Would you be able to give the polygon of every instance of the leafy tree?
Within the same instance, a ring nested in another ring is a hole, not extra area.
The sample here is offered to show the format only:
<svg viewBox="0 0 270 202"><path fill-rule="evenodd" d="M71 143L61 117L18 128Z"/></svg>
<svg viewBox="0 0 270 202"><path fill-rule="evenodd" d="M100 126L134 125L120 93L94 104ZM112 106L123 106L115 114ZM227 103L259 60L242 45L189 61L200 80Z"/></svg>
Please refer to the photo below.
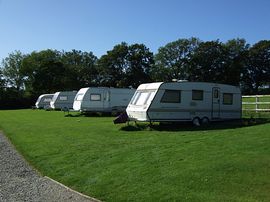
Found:
<svg viewBox="0 0 270 202"><path fill-rule="evenodd" d="M101 85L105 86L118 87L123 87L125 86L123 80L126 70L127 72L128 66L128 58L127 60L128 54L128 44L124 42L113 47L113 49L109 51L98 60L98 66L100 74L100 81Z"/></svg>
<svg viewBox="0 0 270 202"><path fill-rule="evenodd" d="M29 55L27 55L23 61L22 71L26 77L26 90L31 94L37 96L41 94L48 93L53 93L57 91L66 90L65 85L65 77L63 76L65 73L65 69L63 64L61 61L61 54L59 51L53 50L48 49L43 51L37 52L33 52Z"/></svg>
<svg viewBox="0 0 270 202"><path fill-rule="evenodd" d="M226 49L227 53L227 58L225 67L224 78L224 83L228 84L237 85L237 87L240 83L241 76L243 73L245 68L249 46L244 39L233 39L228 41L223 45Z"/></svg>
<svg viewBox="0 0 270 202"><path fill-rule="evenodd" d="M164 81L170 81L173 79L183 80L189 78L189 72L188 68L190 67L189 65L190 59L194 53L195 49L198 48L199 44L200 44L200 40L196 38L191 38L189 39L180 39L176 41L169 43L163 47L159 48L158 52L155 56L155 66L152 70L151 74L153 79L157 81L159 80Z"/></svg>
<svg viewBox="0 0 270 202"><path fill-rule="evenodd" d="M149 74L151 66L154 64L153 55L145 45L141 44L134 44L129 46L128 44L123 42L123 43L116 45L113 50L109 51L99 59L98 64L100 75L101 80L100 81L101 85L107 86L118 87L130 87L128 86L136 87L140 84L144 82L149 82L150 78Z"/></svg>
<svg viewBox="0 0 270 202"><path fill-rule="evenodd" d="M0 70L0 109L9 109L26 107L30 107L31 105L31 100L29 100L25 97L24 92L25 89L24 84L24 75L22 72L22 62L25 56L20 51L16 51L8 55L2 62L2 66Z"/></svg>
<svg viewBox="0 0 270 202"><path fill-rule="evenodd" d="M145 45L141 44L134 44L129 46L128 55L127 54L128 65L125 73L126 75L126 79L125 86L131 86L135 88L136 88L142 83L151 82L150 75L150 71L152 67L154 64L154 58L153 54Z"/></svg>
<svg viewBox="0 0 270 202"><path fill-rule="evenodd" d="M6 97L5 94L5 83L6 83L3 76L2 70L0 67L0 106L3 105L4 101L4 97Z"/></svg>
<svg viewBox="0 0 270 202"><path fill-rule="evenodd" d="M9 54L9 56L2 60L2 74L6 81L6 85L9 87L12 87L18 91L22 90L24 87L24 77L21 71L22 65L22 61L25 56L19 51L15 51L15 52Z"/></svg>
<svg viewBox="0 0 270 202"><path fill-rule="evenodd" d="M62 58L62 62L65 67L66 87L69 88L77 89L88 86L97 86L98 82L98 74L96 66L97 58L98 57L94 56L92 52L84 52L76 50L73 50L69 52L63 52Z"/></svg>
<svg viewBox="0 0 270 202"><path fill-rule="evenodd" d="M6 81L5 81L2 70L0 67L0 91L4 89Z"/></svg>
<svg viewBox="0 0 270 202"><path fill-rule="evenodd" d="M245 91L246 93L257 94L258 92L259 87L265 84L269 84L270 80L269 81L270 75L270 41L268 40L262 40L255 44L249 49L248 56L247 68L245 69L243 77L243 82L245 86Z"/></svg>
<svg viewBox="0 0 270 202"><path fill-rule="evenodd" d="M208 42L204 42L200 43L198 48L194 51L194 53L191 58L190 62L189 73L189 80L192 81L215 82L220 83L224 83L224 79L225 67L227 60L227 53L225 48L221 42L217 41L210 41Z"/></svg>

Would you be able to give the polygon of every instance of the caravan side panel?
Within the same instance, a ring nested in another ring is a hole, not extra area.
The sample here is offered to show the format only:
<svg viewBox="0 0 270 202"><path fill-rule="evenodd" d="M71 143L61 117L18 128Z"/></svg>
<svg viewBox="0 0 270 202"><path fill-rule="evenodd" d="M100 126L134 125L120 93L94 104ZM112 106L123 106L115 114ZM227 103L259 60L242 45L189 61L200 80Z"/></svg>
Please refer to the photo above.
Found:
<svg viewBox="0 0 270 202"><path fill-rule="evenodd" d="M124 111L127 107L130 101L136 90L134 89L119 89L111 88L110 91L109 95L110 99L110 110L113 111L119 112Z"/></svg>
<svg viewBox="0 0 270 202"><path fill-rule="evenodd" d="M132 96L135 91L134 89L123 89L117 88L99 87L95 87L91 88L92 87L88 88L84 95L80 105L80 111L89 112L119 112L124 111L128 104Z"/></svg>
<svg viewBox="0 0 270 202"><path fill-rule="evenodd" d="M74 99L77 93L77 91L61 91L63 92L59 92L55 93L55 94L52 101L51 102L51 107L54 109L64 109L62 108L72 109L73 107L73 105Z"/></svg>

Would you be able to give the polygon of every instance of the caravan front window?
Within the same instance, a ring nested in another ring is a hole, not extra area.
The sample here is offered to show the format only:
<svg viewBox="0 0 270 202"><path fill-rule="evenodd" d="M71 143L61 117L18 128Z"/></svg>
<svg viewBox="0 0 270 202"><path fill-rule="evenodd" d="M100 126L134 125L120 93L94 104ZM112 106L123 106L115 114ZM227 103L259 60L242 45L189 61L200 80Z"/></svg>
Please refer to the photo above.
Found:
<svg viewBox="0 0 270 202"><path fill-rule="evenodd" d="M84 94L78 94L76 97L77 102L78 101L82 101L83 99Z"/></svg>
<svg viewBox="0 0 270 202"><path fill-rule="evenodd" d="M131 102L131 104L136 105L143 105L148 104L146 105L150 104L155 94L155 92L153 91L145 91L147 92L138 91L134 96Z"/></svg>
<svg viewBox="0 0 270 202"><path fill-rule="evenodd" d="M51 102L51 98L46 98L45 97L44 102Z"/></svg>
<svg viewBox="0 0 270 202"><path fill-rule="evenodd" d="M146 104L150 104L154 97L155 93L156 92L150 92L150 94L147 100Z"/></svg>
<svg viewBox="0 0 270 202"><path fill-rule="evenodd" d="M131 101L131 105L132 103L134 105L137 101L138 97L139 99L140 92L137 91L133 97Z"/></svg>
<svg viewBox="0 0 270 202"><path fill-rule="evenodd" d="M141 92L139 97L136 103L136 105L144 105L146 102L149 95L149 93L147 92Z"/></svg>

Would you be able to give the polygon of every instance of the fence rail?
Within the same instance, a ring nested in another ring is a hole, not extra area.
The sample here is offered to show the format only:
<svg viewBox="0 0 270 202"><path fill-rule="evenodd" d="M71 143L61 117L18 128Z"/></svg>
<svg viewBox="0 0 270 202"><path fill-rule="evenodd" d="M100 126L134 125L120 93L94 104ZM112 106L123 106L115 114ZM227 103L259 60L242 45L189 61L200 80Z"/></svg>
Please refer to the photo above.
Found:
<svg viewBox="0 0 270 202"><path fill-rule="evenodd" d="M246 96L242 96L242 110L245 111L265 112L270 112L270 95L244 95ZM244 101L244 100L248 100L249 101ZM262 106L262 105L264 105L263 109ZM245 107L249 106L248 107L248 108ZM253 101L250 101L251 100ZM264 101L261 101L262 100Z"/></svg>

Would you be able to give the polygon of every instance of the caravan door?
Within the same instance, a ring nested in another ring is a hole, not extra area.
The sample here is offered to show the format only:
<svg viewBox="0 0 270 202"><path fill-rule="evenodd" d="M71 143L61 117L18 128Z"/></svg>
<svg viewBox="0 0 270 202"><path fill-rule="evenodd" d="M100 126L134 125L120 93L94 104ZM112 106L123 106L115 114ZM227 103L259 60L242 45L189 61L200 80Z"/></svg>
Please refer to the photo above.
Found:
<svg viewBox="0 0 270 202"><path fill-rule="evenodd" d="M212 119L216 119L220 118L220 88L216 87L215 86L212 90Z"/></svg>
<svg viewBox="0 0 270 202"><path fill-rule="evenodd" d="M104 111L110 111L110 91L106 89L106 91L104 88L103 93L103 107Z"/></svg>

